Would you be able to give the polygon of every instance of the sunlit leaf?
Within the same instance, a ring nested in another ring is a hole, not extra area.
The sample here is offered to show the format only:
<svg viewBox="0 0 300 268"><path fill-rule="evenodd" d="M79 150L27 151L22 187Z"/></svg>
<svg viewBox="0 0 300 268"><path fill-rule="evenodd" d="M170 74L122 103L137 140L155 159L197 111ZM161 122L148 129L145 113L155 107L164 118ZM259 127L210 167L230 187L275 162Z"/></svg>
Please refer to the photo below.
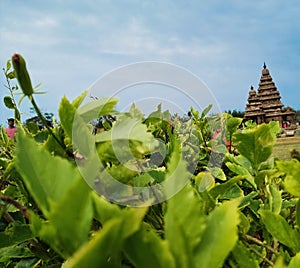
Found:
<svg viewBox="0 0 300 268"><path fill-rule="evenodd" d="M239 212L237 208L239 201L237 198L237 200L231 201L226 202L221 205L213 210L206 221L206 227L203 233L202 237L201 242L196 248L194 252L194 263L199 264L202 268L217 267L222 267L224 262L226 258L230 252L234 247L238 238L238 229L237 227L240 221L239 218Z"/></svg>

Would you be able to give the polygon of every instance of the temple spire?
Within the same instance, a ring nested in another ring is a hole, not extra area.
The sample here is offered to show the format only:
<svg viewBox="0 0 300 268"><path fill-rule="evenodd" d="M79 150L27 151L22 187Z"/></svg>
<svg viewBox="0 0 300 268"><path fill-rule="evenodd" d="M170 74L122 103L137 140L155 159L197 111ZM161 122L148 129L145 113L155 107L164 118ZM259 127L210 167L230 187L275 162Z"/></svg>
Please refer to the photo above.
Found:
<svg viewBox="0 0 300 268"><path fill-rule="evenodd" d="M263 68L266 69L266 63L264 62Z"/></svg>

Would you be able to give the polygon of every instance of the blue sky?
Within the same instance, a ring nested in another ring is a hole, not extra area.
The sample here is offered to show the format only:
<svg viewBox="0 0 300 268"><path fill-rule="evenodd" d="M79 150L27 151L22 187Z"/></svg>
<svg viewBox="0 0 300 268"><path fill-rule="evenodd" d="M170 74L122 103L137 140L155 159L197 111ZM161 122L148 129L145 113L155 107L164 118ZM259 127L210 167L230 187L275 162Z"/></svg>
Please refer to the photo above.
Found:
<svg viewBox="0 0 300 268"><path fill-rule="evenodd" d="M244 110L250 86L258 87L263 63L266 62L274 81L281 94L283 103L296 109L300 109L299 101L300 97L300 25L299 20L300 2L296 0L288 1L239 1L235 0L221 1L175 1L167 0L139 1L135 0L119 1L98 1L94 0L82 1L60 0L42 1L0 0L0 66L4 67L8 58L15 52L21 53L25 58L34 84L42 83L41 90L49 92L45 95L37 95L37 102L44 111L56 113L60 99L64 95L72 99L91 86L98 78L123 65L144 61L161 61L175 64L184 68L196 75L210 88L222 110L233 109ZM0 106L0 123L13 114L6 109L1 101ZM6 93L4 76L0 75L1 86L0 95L2 100ZM21 105L21 111L29 113L29 106L25 100Z"/></svg>

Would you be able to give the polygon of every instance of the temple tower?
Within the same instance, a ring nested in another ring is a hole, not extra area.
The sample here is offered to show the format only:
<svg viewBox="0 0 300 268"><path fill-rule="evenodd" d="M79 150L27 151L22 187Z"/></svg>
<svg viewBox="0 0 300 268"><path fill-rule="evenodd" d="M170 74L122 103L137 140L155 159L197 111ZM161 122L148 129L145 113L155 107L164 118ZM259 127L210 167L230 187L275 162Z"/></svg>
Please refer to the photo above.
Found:
<svg viewBox="0 0 300 268"><path fill-rule="evenodd" d="M244 119L246 121L251 120L259 124L263 123L267 123L271 121L279 121L281 127L285 122L289 123L293 123L294 119L295 112L289 107L285 108L281 100L281 96L274 83L269 71L264 62L262 73L257 91L257 93L252 86L249 92L248 102L246 108Z"/></svg>

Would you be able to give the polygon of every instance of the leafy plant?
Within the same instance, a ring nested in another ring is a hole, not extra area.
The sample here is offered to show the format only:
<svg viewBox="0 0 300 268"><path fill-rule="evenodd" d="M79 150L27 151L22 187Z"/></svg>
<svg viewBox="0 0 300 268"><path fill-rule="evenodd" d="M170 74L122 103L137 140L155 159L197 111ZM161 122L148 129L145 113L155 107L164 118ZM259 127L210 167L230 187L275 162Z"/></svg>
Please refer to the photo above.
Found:
<svg viewBox="0 0 300 268"><path fill-rule="evenodd" d="M2 127L0 134L0 267L7 267L246 267L298 267L300 262L300 187L299 183L300 165L298 160L284 161L271 157L279 127L276 121L258 126L249 122L241 127L241 120L226 114L209 116L210 105L202 113L192 109L189 117L184 119L162 110L160 105L147 118L133 105L129 111L122 113L115 111L116 99L109 97L93 101L88 109L80 104L86 96L86 91L71 102L64 96L59 107L59 123L50 128L33 131L20 123L15 141L10 140ZM111 121L98 132L93 131L92 120L104 117L112 114L115 119ZM11 71L9 62L4 72L10 85L16 77L20 80L25 70ZM19 83L25 95L32 103L34 90L28 86L28 80ZM8 108L19 109L12 96L4 100ZM228 141L233 142L234 152L223 144ZM158 185L167 185L164 190L159 189ZM211 135L218 129L222 130L215 136ZM18 68L25 68L25 60ZM144 189L150 190L145 195Z"/></svg>

